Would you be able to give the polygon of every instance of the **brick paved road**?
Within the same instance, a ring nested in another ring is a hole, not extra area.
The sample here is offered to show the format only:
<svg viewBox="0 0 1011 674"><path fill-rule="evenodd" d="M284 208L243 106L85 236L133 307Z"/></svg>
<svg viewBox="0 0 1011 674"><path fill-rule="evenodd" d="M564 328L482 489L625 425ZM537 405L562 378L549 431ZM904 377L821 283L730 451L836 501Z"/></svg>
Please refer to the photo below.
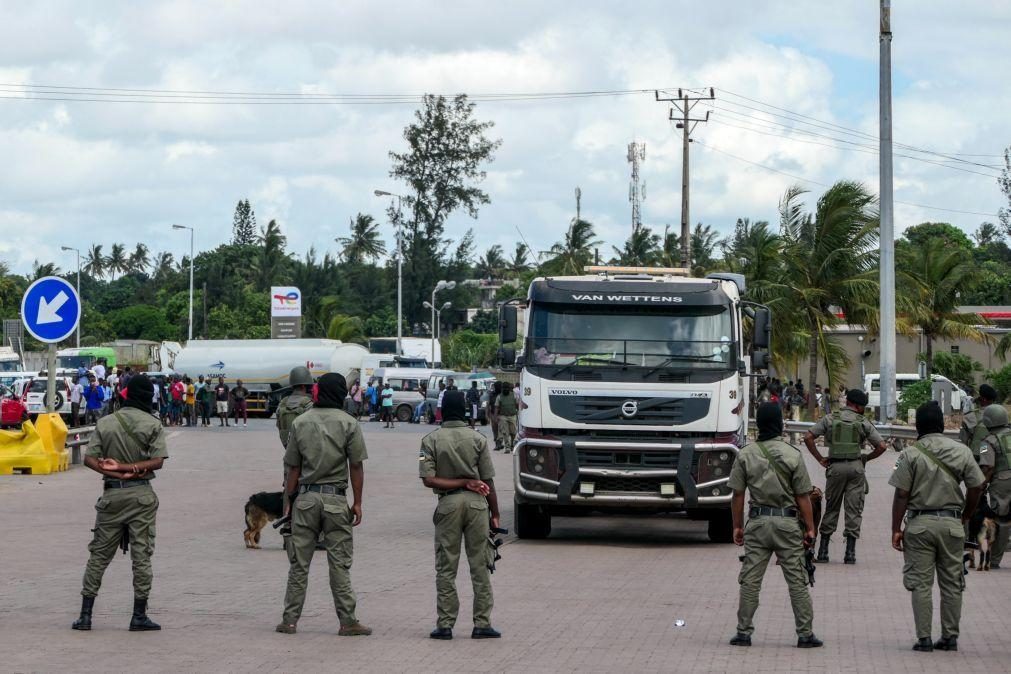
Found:
<svg viewBox="0 0 1011 674"><path fill-rule="evenodd" d="M372 638L338 639L323 555L317 556L310 578L310 597L296 636L276 634L288 566L277 535L268 529L262 551L243 548L243 502L254 491L278 489L280 450L271 422L256 421L247 429L178 429L170 436L171 459L155 485L161 501L151 615L164 626L161 633L127 633L132 594L128 560L119 555L110 568L96 606L95 631L79 634L68 629L79 607L79 587L99 484L96 474L79 467L61 475L0 477L0 504L5 526L0 562L4 577L0 608L0 671L319 671L350 667L365 671L891 671L1007 672L1011 648L998 621L1005 620L1011 569L969 576L959 653L913 654L909 596L900 583L901 557L888 546L890 453L869 468L871 491L857 567L833 563L819 568L814 595L817 633L827 642L821 651L797 651L784 583L775 566L768 573L752 649L725 646L735 627L737 547L707 543L703 524L668 518L558 519L552 539L536 542L509 541L496 575L494 624L506 634L500 642L431 642L426 636L434 621L431 520L434 498L416 479L418 441L425 429L406 425L389 432L368 424L365 521L357 531L353 575L362 620L376 629ZM506 526L511 526L510 458L495 456ZM464 574L460 584L463 607L458 634L469 635L469 588Z"/></svg>

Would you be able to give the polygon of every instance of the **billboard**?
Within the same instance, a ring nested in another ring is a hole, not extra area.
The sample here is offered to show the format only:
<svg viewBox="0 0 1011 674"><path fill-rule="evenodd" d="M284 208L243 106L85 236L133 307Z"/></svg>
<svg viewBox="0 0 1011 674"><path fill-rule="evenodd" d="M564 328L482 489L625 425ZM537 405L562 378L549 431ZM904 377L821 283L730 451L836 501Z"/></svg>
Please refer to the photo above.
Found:
<svg viewBox="0 0 1011 674"><path fill-rule="evenodd" d="M271 287L271 317L277 317L292 318L301 316L301 294L298 288L294 287Z"/></svg>

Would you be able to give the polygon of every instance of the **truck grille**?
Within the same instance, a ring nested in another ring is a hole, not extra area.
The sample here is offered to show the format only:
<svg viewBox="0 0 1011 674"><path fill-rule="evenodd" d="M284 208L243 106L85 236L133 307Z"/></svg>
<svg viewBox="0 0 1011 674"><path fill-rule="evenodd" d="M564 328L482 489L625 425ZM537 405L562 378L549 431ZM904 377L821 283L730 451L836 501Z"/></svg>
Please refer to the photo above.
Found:
<svg viewBox="0 0 1011 674"><path fill-rule="evenodd" d="M647 468L664 468L671 469L677 466L679 452L617 452L593 450L577 450L577 457L580 466L591 467L624 467Z"/></svg>
<svg viewBox="0 0 1011 674"><path fill-rule="evenodd" d="M709 413L710 398L660 398L601 396L571 396L551 395L549 399L550 408L553 414L577 423L590 424L673 426L690 423L705 417ZM635 402L636 412L630 416L622 413L623 405Z"/></svg>
<svg viewBox="0 0 1011 674"><path fill-rule="evenodd" d="M585 481L594 483L595 493L612 492L640 493L660 493L660 483L673 483L673 478L611 477L585 479Z"/></svg>

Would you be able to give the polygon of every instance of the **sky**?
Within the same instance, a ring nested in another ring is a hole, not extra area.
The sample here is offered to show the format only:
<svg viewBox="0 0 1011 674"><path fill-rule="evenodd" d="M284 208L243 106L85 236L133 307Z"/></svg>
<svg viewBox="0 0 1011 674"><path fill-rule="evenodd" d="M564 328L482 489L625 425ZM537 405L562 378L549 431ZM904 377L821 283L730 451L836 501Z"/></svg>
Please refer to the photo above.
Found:
<svg viewBox="0 0 1011 674"><path fill-rule="evenodd" d="M496 123L490 135L503 140L483 184L491 200L475 221L460 212L449 219L445 236L454 240L473 227L480 252L497 243L510 252L521 235L537 252L562 239L575 210L574 188L582 191L582 217L595 224L604 257L632 231L627 144L645 142L643 224L659 231L680 226L682 139L651 90L714 87L715 99L694 109L711 117L694 131L691 153L691 219L727 234L738 217L776 222L778 200L790 184L809 187L810 205L836 179L858 179L877 192L878 2L836 3L783 1L702 3L674 1L549 3L526 1L251 2L0 1L0 256L15 272L28 273L36 260L74 269L74 257L59 248L144 242L154 251L188 254L188 233L172 230L172 223L193 226L198 250L228 241L235 203L248 197L261 225L276 218L295 253L332 250L358 211L384 221L387 202L372 191L406 189L389 177L389 152L405 149L402 133L418 103L265 105L232 100L229 105L197 103L180 92L255 92L259 94L488 94L647 90L629 95L478 102L476 116ZM895 153L896 230L925 221L948 221L971 233L1006 203L995 182L1003 150L1011 144L1011 94L1007 74L1011 3L978 0L949 3L894 0L892 13ZM157 102L111 102L108 89L160 90ZM53 87L47 97L76 100L38 100L40 87Z"/></svg>

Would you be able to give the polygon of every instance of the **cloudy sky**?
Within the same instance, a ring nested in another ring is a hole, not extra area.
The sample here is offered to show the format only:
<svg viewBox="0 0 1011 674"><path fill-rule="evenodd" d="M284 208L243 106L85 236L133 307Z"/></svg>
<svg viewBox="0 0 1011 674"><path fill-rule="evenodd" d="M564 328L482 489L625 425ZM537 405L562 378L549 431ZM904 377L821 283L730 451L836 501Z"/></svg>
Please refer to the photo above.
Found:
<svg viewBox="0 0 1011 674"><path fill-rule="evenodd" d="M155 251L187 252L188 240L171 223L195 226L198 249L227 241L236 200L249 197L261 224L276 217L295 252L330 249L359 210L382 218L385 204L372 190L403 188L389 178L389 150L403 148L401 133L415 106L412 102L361 105L244 103L198 104L181 92L355 94L571 92L716 87L710 122L696 130L692 156L692 217L726 233L738 217L773 220L783 189L803 177L814 194L836 179L858 179L876 189L878 2L578 2L309 2L65 2L0 0L0 258L25 273L36 259L74 266L59 246L145 242ZM894 124L897 157L895 179L897 229L929 219L951 222L971 232L1003 204L994 178L1002 150L1011 143L1011 94L1007 72L1011 3L976 0L952 3L893 2ZM670 124L666 105L645 94L479 103L478 117L496 122L494 132L503 142L484 185L492 200L476 222L462 215L452 218L446 232L454 238L473 226L481 250L496 242L511 250L520 230L536 250L560 240L574 211L573 189L582 188L584 217L595 223L608 251L630 233L628 142L646 143L644 223L659 230L680 220L680 138ZM112 102L109 89L161 90L156 102Z"/></svg>

